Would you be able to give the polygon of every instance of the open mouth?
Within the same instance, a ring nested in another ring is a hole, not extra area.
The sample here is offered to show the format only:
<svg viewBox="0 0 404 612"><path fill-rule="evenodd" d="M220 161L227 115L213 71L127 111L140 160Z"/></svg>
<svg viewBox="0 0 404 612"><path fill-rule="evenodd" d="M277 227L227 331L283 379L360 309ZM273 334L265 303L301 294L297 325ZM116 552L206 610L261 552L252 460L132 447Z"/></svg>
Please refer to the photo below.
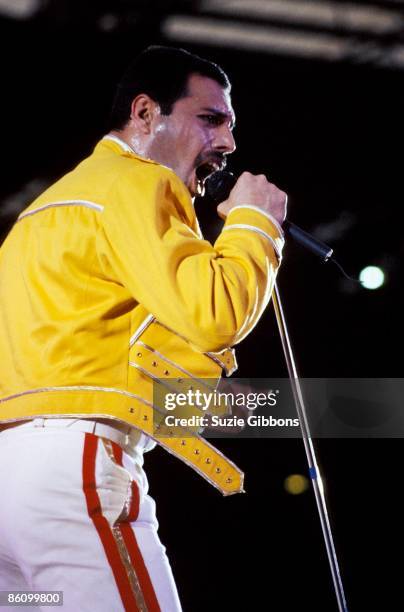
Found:
<svg viewBox="0 0 404 612"><path fill-rule="evenodd" d="M196 194L201 197L203 197L205 190L205 180L212 174L218 171L223 169L225 166L225 160L223 159L219 161L212 160L208 160L204 162L197 167L195 171L196 181Z"/></svg>
<svg viewBox="0 0 404 612"><path fill-rule="evenodd" d="M199 165L196 169L196 175L198 180L203 182L209 176L213 173L223 168L223 164L219 162L207 161Z"/></svg>

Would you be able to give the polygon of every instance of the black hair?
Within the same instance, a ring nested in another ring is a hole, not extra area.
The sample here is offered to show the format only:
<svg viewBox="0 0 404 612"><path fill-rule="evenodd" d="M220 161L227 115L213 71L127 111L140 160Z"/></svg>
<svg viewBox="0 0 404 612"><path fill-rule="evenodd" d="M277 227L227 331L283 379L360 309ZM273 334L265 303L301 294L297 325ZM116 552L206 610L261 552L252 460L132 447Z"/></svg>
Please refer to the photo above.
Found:
<svg viewBox="0 0 404 612"><path fill-rule="evenodd" d="M224 71L215 63L202 58L183 49L164 46L149 46L135 58L126 71L118 84L110 117L109 125L110 129L122 129L127 123L130 117L131 105L134 98L141 93L147 94L159 105L162 114L169 115L175 102L179 99L186 96L188 79L191 74L197 74L213 79L225 89L230 89L230 82Z"/></svg>

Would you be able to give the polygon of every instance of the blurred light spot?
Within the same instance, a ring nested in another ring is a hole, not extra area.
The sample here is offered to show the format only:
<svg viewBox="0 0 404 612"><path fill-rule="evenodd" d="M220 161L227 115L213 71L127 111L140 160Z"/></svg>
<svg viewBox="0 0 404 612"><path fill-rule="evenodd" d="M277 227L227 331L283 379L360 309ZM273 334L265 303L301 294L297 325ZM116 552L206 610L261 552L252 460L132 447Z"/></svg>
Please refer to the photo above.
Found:
<svg viewBox="0 0 404 612"><path fill-rule="evenodd" d="M310 229L311 232L320 240L324 242L340 240L354 227L357 221L356 216L349 211L342 210L338 213L338 217L328 222L321 223Z"/></svg>
<svg viewBox="0 0 404 612"><path fill-rule="evenodd" d="M359 279L362 284L364 288L374 290L372 289L377 289L383 285L385 280L385 276L383 271L381 268L374 266L368 266L362 270L359 276Z"/></svg>
<svg viewBox="0 0 404 612"><path fill-rule="evenodd" d="M297 495L301 494L307 490L309 486L309 481L305 476L298 474L292 474L285 479L284 483L284 487L287 492L293 495Z"/></svg>
<svg viewBox="0 0 404 612"><path fill-rule="evenodd" d="M43 3L42 0L0 0L0 13L12 18L19 19L28 19L32 17L39 9Z"/></svg>
<svg viewBox="0 0 404 612"><path fill-rule="evenodd" d="M98 21L98 25L101 30L107 32L112 31L118 27L119 21L117 16L113 14L108 13L101 16Z"/></svg>

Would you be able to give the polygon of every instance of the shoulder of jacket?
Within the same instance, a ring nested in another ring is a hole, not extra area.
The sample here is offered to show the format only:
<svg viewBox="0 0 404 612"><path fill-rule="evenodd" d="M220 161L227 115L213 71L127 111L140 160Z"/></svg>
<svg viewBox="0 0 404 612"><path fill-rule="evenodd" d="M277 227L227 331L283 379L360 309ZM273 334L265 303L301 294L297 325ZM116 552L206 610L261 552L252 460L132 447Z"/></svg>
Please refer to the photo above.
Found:
<svg viewBox="0 0 404 612"><path fill-rule="evenodd" d="M56 208L66 210L71 209L71 205L91 209L95 212L100 212L111 207L116 198L136 196L139 202L144 199L148 202L152 192L156 193L165 184L168 190L175 195L174 200L179 200L187 210L191 201L190 194L181 179L169 168L150 160L144 159L136 155L125 153L118 155L99 156L92 154L81 162L75 168L53 184L41 194L22 212L19 218L41 211Z"/></svg>
<svg viewBox="0 0 404 612"><path fill-rule="evenodd" d="M136 178L140 175L151 180L166 180L180 187L186 187L176 173L169 167L148 159L125 153L117 158L114 170L118 176L124 175L129 178Z"/></svg>
<svg viewBox="0 0 404 612"><path fill-rule="evenodd" d="M188 209L189 206L193 209L192 199L189 191L184 183L172 169L168 167L153 161L128 154L123 154L118 159L117 163L110 170L110 181L109 186L112 194L117 190L121 193L128 191L135 193L139 195L149 196L158 192L164 186L172 195L174 200L179 202Z"/></svg>

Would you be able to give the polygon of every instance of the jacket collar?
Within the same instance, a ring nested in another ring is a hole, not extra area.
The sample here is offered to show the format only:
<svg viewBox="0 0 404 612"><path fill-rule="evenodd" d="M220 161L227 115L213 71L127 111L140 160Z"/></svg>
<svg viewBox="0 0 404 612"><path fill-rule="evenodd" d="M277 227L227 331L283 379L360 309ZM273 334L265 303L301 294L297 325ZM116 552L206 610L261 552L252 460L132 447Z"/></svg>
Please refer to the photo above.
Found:
<svg viewBox="0 0 404 612"><path fill-rule="evenodd" d="M102 138L102 141L111 141L119 145L120 147L123 151L131 153L137 155L133 149L124 141L118 137L110 134L108 134Z"/></svg>
<svg viewBox="0 0 404 612"><path fill-rule="evenodd" d="M156 161L149 158L143 157L134 151L133 148L124 141L118 137L111 134L106 134L97 145L105 145L109 148L116 152L129 154L129 155L146 162L154 164L159 165Z"/></svg>

